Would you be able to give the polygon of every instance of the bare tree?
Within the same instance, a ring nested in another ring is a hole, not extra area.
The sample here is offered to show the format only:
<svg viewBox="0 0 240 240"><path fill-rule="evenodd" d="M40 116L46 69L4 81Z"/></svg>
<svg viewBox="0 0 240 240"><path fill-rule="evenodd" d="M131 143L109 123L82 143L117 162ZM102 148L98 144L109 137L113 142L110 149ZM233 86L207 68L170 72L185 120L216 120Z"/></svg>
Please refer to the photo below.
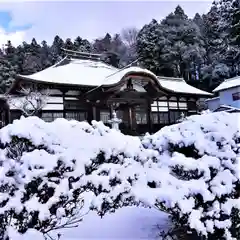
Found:
<svg viewBox="0 0 240 240"><path fill-rule="evenodd" d="M19 92L19 96L8 95L7 97L9 105L13 106L17 109L21 110L24 116L37 116L42 109L47 103L47 102L49 95L49 89L45 92L41 92L30 88L22 88Z"/></svg>
<svg viewBox="0 0 240 240"><path fill-rule="evenodd" d="M130 28L123 29L121 34L123 39L125 43L128 47L131 47L136 45L136 41L138 33L139 32L137 28L133 27L128 27Z"/></svg>
<svg viewBox="0 0 240 240"><path fill-rule="evenodd" d="M137 36L139 31L135 27L131 27L129 28L123 29L121 33L121 36L125 45L127 48L127 50L123 59L124 59L124 63L125 61L127 65L128 64L136 60L138 56L137 55Z"/></svg>

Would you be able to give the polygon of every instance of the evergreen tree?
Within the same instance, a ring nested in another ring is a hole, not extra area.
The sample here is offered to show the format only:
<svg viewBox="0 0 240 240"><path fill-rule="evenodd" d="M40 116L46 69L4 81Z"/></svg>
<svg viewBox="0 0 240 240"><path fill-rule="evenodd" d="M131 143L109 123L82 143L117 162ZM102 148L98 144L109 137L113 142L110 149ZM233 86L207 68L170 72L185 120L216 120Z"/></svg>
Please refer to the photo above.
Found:
<svg viewBox="0 0 240 240"><path fill-rule="evenodd" d="M52 50L50 50L51 52L52 58L51 60L52 64L56 63L58 61L64 56L62 48L64 48L64 42L58 35L56 36L55 37L53 43L50 49Z"/></svg>
<svg viewBox="0 0 240 240"><path fill-rule="evenodd" d="M107 52L111 50L111 44L112 38L110 34L108 33L107 33L104 38L98 39L97 38L93 44L93 50L97 53L102 53Z"/></svg>
<svg viewBox="0 0 240 240"><path fill-rule="evenodd" d="M202 78L209 90L210 91L218 85L220 81L229 76L229 70L227 66L224 62L223 59L228 46L227 45L224 39L224 33L220 29L221 16L220 15L217 7L214 4L206 15L203 15L203 33L204 45L206 53L202 74ZM224 70L221 72L220 70Z"/></svg>
<svg viewBox="0 0 240 240"><path fill-rule="evenodd" d="M140 63L147 68L152 71L159 75L160 71L159 66L160 53L164 45L164 43L160 37L161 37L159 24L154 18L150 23L145 25L140 31L137 37L137 49L138 55L140 59Z"/></svg>
<svg viewBox="0 0 240 240"><path fill-rule="evenodd" d="M92 47L91 46L91 45L88 40L84 39L82 39L79 35L74 41L73 45L74 45L73 49L76 51L85 52L91 52Z"/></svg>
<svg viewBox="0 0 240 240"><path fill-rule="evenodd" d="M107 33L104 38L95 40L95 41L93 44L93 48L94 52L99 53L101 53L103 56L103 61L115 67L119 67L119 65L121 57L124 53L125 49L124 50L124 45L119 34L117 34L112 38L110 34L108 33Z"/></svg>
<svg viewBox="0 0 240 240"><path fill-rule="evenodd" d="M16 71L18 71L21 63L20 61L20 57L17 53L17 49L12 45L11 41L8 41L6 45L5 44L4 53L4 59L5 57L8 62L9 60L9 63L13 66Z"/></svg>
<svg viewBox="0 0 240 240"><path fill-rule="evenodd" d="M203 19L201 15L198 13L196 13L193 19L193 21L199 28L201 32L202 33L204 25Z"/></svg>
<svg viewBox="0 0 240 240"><path fill-rule="evenodd" d="M74 44L72 42L70 38L67 38L64 44L64 48L70 50L74 50Z"/></svg>
<svg viewBox="0 0 240 240"><path fill-rule="evenodd" d="M169 41L167 46L164 50L163 54L161 55L161 59L173 70L174 76L179 77L183 77L187 80L193 79L198 79L200 74L199 72L202 61L202 56L204 53L203 44L199 27L191 20L189 20L187 16L184 12L182 8L178 6L173 14L168 15L162 22L161 26L163 30L164 38L168 39ZM171 66L168 64L171 63Z"/></svg>
<svg viewBox="0 0 240 240"><path fill-rule="evenodd" d="M52 60L51 62L52 56L52 54L49 46L48 46L46 41L44 41L46 40L42 41L41 46L41 52L40 50L41 56L41 60L42 68L44 69L51 66L52 64Z"/></svg>
<svg viewBox="0 0 240 240"><path fill-rule="evenodd" d="M231 27L231 35L233 39L233 43L239 47L240 49L240 2L239 0L235 0L233 3L233 8L234 8L232 20Z"/></svg>
<svg viewBox="0 0 240 240"><path fill-rule="evenodd" d="M1 94L4 94L8 89L11 85L15 78L17 71L16 64L14 67L10 61L10 59L7 59L5 54L0 50L0 90Z"/></svg>
<svg viewBox="0 0 240 240"><path fill-rule="evenodd" d="M199 79L201 65L203 61L204 50L199 27L192 21L188 19L182 8L179 5L175 10L175 12L170 14L159 24L154 19L149 25L145 25L138 35L138 52L145 66L156 73L160 75L179 77L183 77L188 80L193 79Z"/></svg>
<svg viewBox="0 0 240 240"><path fill-rule="evenodd" d="M24 52L25 54L23 64L23 74L28 75L28 74L32 74L36 72L40 71L44 68L43 67L41 59L41 47L37 42L35 38L33 38L31 44L24 43Z"/></svg>

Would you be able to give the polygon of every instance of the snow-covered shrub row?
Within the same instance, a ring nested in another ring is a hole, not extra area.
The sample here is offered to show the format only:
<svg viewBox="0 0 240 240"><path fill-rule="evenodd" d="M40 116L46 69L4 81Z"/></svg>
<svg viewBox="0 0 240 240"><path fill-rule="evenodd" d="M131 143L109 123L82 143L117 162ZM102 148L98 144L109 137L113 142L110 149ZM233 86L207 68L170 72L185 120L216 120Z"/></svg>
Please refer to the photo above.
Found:
<svg viewBox="0 0 240 240"><path fill-rule="evenodd" d="M124 156L121 164L102 163L90 176L86 176L96 189L99 185L99 178L102 182L101 191L106 191L99 194L95 200L94 204L97 210L105 212L131 203L142 203L148 206L154 206L171 214L175 223L196 235L209 239L231 239L235 237L239 240L240 218L239 212L240 206L239 192L240 186L239 182L240 174L240 130L239 115L224 113L214 113L198 116L193 116L178 124L164 128L154 135L145 136L142 142L145 149L140 148L133 159Z"/></svg>
<svg viewBox="0 0 240 240"><path fill-rule="evenodd" d="M113 154L113 148L117 157L124 149L124 145L129 145L127 142L129 138L115 131L111 131L101 123L93 123L93 127L84 122L68 121L60 118L53 123L47 123L36 117L18 119L13 123L0 130L0 222L0 239L8 238L6 229L10 226L19 232L24 233L29 229L35 228L44 234L53 229L68 225L74 224L81 220L81 210L84 205L84 201L82 194L87 188L81 181L83 176L98 168L102 162L96 162L95 159L99 159L103 151L107 154ZM135 141L131 141L131 146L136 141L136 148L141 144L137 137ZM63 217L68 220L63 222Z"/></svg>
<svg viewBox="0 0 240 240"><path fill-rule="evenodd" d="M239 196L240 182L240 115L236 114L223 113L211 113L198 116L192 116L180 124L174 125L163 129L154 135L146 137L143 141L145 147L157 150L160 154L161 160L157 163L169 169L170 175L175 177L174 181L171 181L171 187L176 188L174 196L169 195L168 202L165 201L164 206L174 211L173 217L176 223L187 226L192 230L195 230L198 234L206 237L209 239L230 239L233 237L239 239L240 235L240 217L239 213L240 207L240 200ZM167 191L171 189L166 187ZM163 184L160 179L159 183Z"/></svg>
<svg viewBox="0 0 240 240"><path fill-rule="evenodd" d="M240 167L239 160L240 137L238 115L223 113L211 113L198 116L193 116L178 124L164 128L154 135L145 136L141 143L139 138L126 136L95 122L92 125L59 119L52 123L46 123L39 119L34 117L19 120L0 130L1 149L1 162L0 185L1 197L0 207L2 235L9 224L22 233L29 228L34 228L43 232L60 225L62 217L68 215L69 218L78 215L75 211L84 204L81 198L83 190L92 190L95 194L92 203L92 208L97 210L101 215L127 205L140 204L150 207L154 206L171 214L176 222L197 234L212 239L231 239L238 236L239 228L239 211L240 207L239 190ZM67 207L68 202L72 203Z"/></svg>

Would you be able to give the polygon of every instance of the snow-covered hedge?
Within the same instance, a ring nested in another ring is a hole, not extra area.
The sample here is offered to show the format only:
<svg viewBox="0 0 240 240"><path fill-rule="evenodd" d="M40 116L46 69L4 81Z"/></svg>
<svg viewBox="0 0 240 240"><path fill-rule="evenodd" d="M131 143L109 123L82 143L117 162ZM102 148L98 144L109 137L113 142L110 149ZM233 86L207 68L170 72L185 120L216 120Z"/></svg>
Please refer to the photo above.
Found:
<svg viewBox="0 0 240 240"><path fill-rule="evenodd" d="M153 135L145 136L141 143L139 138L127 136L106 127L99 123L94 122L92 126L88 124L59 119L52 123L46 123L35 117L20 119L0 130L1 151L0 194L0 200L1 236L6 235L6 230L9 226L22 233L33 227L43 233L55 228L61 227L63 217L73 222L81 219L81 208L84 204L82 197L83 191L91 190L96 194L92 201L92 208L98 211L100 215L124 206L134 204L141 204L150 207L154 206L171 214L175 222L199 235L215 239L237 237L240 222L239 213L240 206L239 191L240 166L239 159L240 139L238 115L223 113L212 113L199 116L193 116L178 124L163 129Z"/></svg>
<svg viewBox="0 0 240 240"><path fill-rule="evenodd" d="M103 153L110 155L115 151L115 155L118 157L124 149L124 145L128 145L129 138L115 131L111 131L101 123L95 123L91 126L84 122L68 121L60 118L53 123L47 123L36 117L30 117L15 121L11 124L0 130L0 230L0 239L8 238L8 230L9 226L16 229L19 233L24 233L29 229L36 229L43 233L48 233L50 230L73 225L81 220L81 210L84 205L83 193L87 188L83 176L90 174L106 159L102 158ZM140 141L136 138L136 147L140 146ZM131 137L131 144L133 147L134 142Z"/></svg>
<svg viewBox="0 0 240 240"><path fill-rule="evenodd" d="M148 206L156 206L161 210L166 211L172 215L174 220L177 225L191 231L193 235L197 235L210 239L232 239L233 236L239 238L240 220L239 213L240 205L239 192L240 186L239 182L240 174L240 132L239 115L223 113L215 113L190 117L181 123L164 128L154 135L145 137L142 142L144 149L140 148L134 157L134 161L126 157L123 160L121 164L102 164L91 176L96 175L94 179L97 183L97 176L105 177L104 184L104 188L108 193L102 193L97 196L95 207L101 211L105 211L134 202L140 202ZM107 184L108 178L114 179L114 184Z"/></svg>

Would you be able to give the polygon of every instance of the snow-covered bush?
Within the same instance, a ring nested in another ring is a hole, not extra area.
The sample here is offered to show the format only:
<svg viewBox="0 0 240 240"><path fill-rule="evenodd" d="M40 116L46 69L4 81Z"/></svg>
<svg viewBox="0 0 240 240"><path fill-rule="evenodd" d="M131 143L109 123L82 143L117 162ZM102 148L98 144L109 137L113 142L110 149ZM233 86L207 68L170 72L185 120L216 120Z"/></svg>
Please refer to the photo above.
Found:
<svg viewBox="0 0 240 240"><path fill-rule="evenodd" d="M95 200L94 205L100 212L118 208L126 204L141 203L147 206L154 206L169 213L178 227L181 227L195 235L201 236L205 239L226 239L239 238L240 219L239 214L240 205L239 192L240 186L239 182L240 174L240 148L239 115L223 113L214 113L190 117L182 123L164 128L154 135L145 137L142 141L144 149L140 148L133 160L123 155L121 164L111 163L103 163L92 173L90 183L93 176L97 187L99 183L98 178L102 180L102 190L106 191L99 194ZM110 181L114 180L112 185Z"/></svg>
<svg viewBox="0 0 240 240"><path fill-rule="evenodd" d="M21 233L25 233L29 228L33 228L45 233L57 227L62 224L60 219L63 215L69 219L65 225L70 225L81 220L81 218L76 218L76 216L83 206L83 200L81 196L83 189L79 188L73 189L71 185L76 179L73 174L75 166L75 159L66 160L61 154L54 154L53 150L48 148L47 144L35 142L25 136L21 136L13 134L9 140L5 142L1 137L1 172L0 179L1 183L0 188L1 197L0 202L0 239L7 238L6 234L6 230L9 225L14 227Z"/></svg>
<svg viewBox="0 0 240 240"><path fill-rule="evenodd" d="M239 202L240 176L240 123L239 125L240 116L236 114L218 113L210 113L199 116L195 116L189 117L187 121L180 124L165 128L160 131L156 134L145 139L144 143L147 148L157 149L164 160L160 160L161 164L167 165L171 175L175 177L174 182L177 189L176 195L169 199L172 203L175 202L175 206L170 211L174 210L173 219L177 225L186 226L195 233L210 239L230 239L230 236L239 239L240 229L240 217L239 212L240 206Z"/></svg>
<svg viewBox="0 0 240 240"><path fill-rule="evenodd" d="M71 226L81 221L82 217L81 211L84 206L83 192L89 190L84 178L99 167L105 160L103 154L113 154L114 146L116 151L115 155L119 156L130 138L111 130L100 123L93 122L93 126L84 122L68 121L63 119L59 119L52 123L47 123L36 117L24 118L24 117L0 130L0 235L0 239L8 239L9 228L14 229L20 233L24 233L30 229L35 229L45 234L52 230ZM138 139L136 146L141 145ZM99 188L97 193L102 190Z"/></svg>

